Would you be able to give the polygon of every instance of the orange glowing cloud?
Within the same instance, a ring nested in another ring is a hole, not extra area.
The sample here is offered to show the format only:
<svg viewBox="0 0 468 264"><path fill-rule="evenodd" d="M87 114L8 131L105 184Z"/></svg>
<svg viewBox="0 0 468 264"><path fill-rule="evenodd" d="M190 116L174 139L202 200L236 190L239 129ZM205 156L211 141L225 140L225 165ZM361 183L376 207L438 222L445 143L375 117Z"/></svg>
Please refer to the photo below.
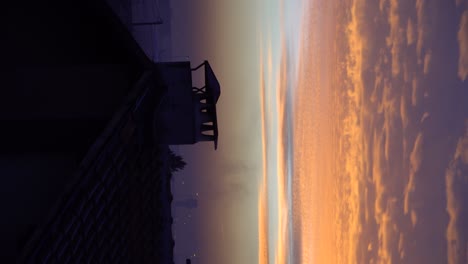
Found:
<svg viewBox="0 0 468 264"><path fill-rule="evenodd" d="M267 142L266 127L265 104L265 83L264 70L262 50L260 46L260 89L261 119L262 123L261 127L262 139L262 175L258 193L258 236L259 240L258 243L259 255L258 264L269 264L268 251L268 214L267 191Z"/></svg>
<svg viewBox="0 0 468 264"><path fill-rule="evenodd" d="M278 119L278 132L276 141L278 146L277 153L277 159L276 161L278 174L276 179L277 181L278 194L277 201L279 210L278 211L278 235L276 243L277 249L275 259L275 263L286 263L287 247L287 243L288 209L285 184L287 175L286 164L287 155L285 145L287 144L285 141L285 132L287 133L285 126L286 98L288 77L287 74L288 67L287 62L286 47L284 37L282 37L281 63L280 68L279 79L277 83L277 95Z"/></svg>

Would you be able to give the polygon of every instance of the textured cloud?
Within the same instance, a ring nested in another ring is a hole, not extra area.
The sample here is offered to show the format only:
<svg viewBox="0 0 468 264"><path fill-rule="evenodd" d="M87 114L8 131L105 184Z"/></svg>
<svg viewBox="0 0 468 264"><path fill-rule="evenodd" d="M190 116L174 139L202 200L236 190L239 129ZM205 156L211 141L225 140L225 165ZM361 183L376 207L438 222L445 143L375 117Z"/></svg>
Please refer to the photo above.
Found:
<svg viewBox="0 0 468 264"><path fill-rule="evenodd" d="M379 247L378 250L378 263L394 263L394 255L393 250L399 241L400 237L400 233L398 227L395 222L396 222L395 216L397 213L397 200L394 198L389 198L387 201L384 212L377 216L378 230Z"/></svg>
<svg viewBox="0 0 468 264"><path fill-rule="evenodd" d="M342 256L338 256L336 263L356 263L359 243L363 229L360 217L362 210L361 202L363 198L362 188L364 160L363 154L364 148L363 143L363 129L361 119L362 113L364 109L362 100L364 91L364 85L362 73L364 60L364 53L366 42L360 27L363 22L363 17L362 8L365 4L365 1L357 0L352 2L351 13L351 20L346 25L345 31L347 35L346 38L349 49L345 59L345 75L350 84L347 88L344 100L347 106L345 115L342 122L343 135L340 140L344 147L342 151L344 171L343 185L346 189L340 194L341 205L344 215L340 216L337 224L339 232L343 232L339 236L338 241L343 249Z"/></svg>
<svg viewBox="0 0 468 264"><path fill-rule="evenodd" d="M415 4L417 20L417 26L416 51L418 60L418 64L422 65L424 61L425 47L424 45L428 42L432 34L432 29L434 24L437 19L437 11L438 9L436 5L436 1L420 0L416 0L416 4Z"/></svg>
<svg viewBox="0 0 468 264"><path fill-rule="evenodd" d="M423 137L422 133L419 133L416 138L413 149L411 153L410 158L411 171L416 172L418 171L421 165L422 161L422 151Z"/></svg>
<svg viewBox="0 0 468 264"><path fill-rule="evenodd" d="M399 4L398 0L390 0L390 5L388 17L388 23L390 27L390 34L386 40L387 45L390 49L392 60L392 76L399 76L401 65L400 67L401 47L404 39L403 35L404 31L400 26L400 21L399 8Z"/></svg>
<svg viewBox="0 0 468 264"><path fill-rule="evenodd" d="M341 231L338 241L347 240L348 244L340 244L345 256L350 256L339 263L431 263L423 252L428 249L437 248L437 256L445 258L445 250L439 250L445 242L442 238L445 226L444 199L438 199L443 195L442 174L440 161L448 156L443 152L450 128L440 126L441 111L441 101L423 100L429 90L434 97L441 95L431 80L438 77L441 54L438 45L443 40L432 38L431 31L439 28L435 9L431 0L417 0L409 2L398 0L362 1L356 0L348 14L351 20L345 31L346 35L347 60L343 64L346 76L340 96L345 97L343 116L345 120L340 128L344 139L339 143L341 162L346 168L339 172L348 180L344 184L346 191L336 196L348 198L346 206L339 207L341 222L334 228ZM416 1L416 17L407 7ZM432 263L439 263L438 259L434 258ZM463 244L458 248L467 250Z"/></svg>
<svg viewBox="0 0 468 264"><path fill-rule="evenodd" d="M259 190L258 205L258 264L269 264L268 251L268 212L267 199L266 182L262 182Z"/></svg>
<svg viewBox="0 0 468 264"><path fill-rule="evenodd" d="M405 243L406 243L405 235L402 233L400 233L398 244L398 251L401 259L405 258L406 253L405 249L406 247Z"/></svg>
<svg viewBox="0 0 468 264"><path fill-rule="evenodd" d="M466 122L466 133L458 140L453 158L450 162L445 174L447 203L446 210L449 216L449 222L446 230L447 248L447 260L449 264L462 263L466 263L468 260L468 251L467 253L468 244L466 240L466 236L462 235L462 228L466 227L466 221L468 220L466 216L466 204L463 203L463 195L466 191L466 183L468 180L468 171L466 165L468 165L468 119Z"/></svg>
<svg viewBox="0 0 468 264"><path fill-rule="evenodd" d="M458 71L458 75L461 80L465 81L468 75L468 10L465 10L462 16L460 23L458 34L459 56Z"/></svg>
<svg viewBox="0 0 468 264"><path fill-rule="evenodd" d="M389 1L386 0L379 0L379 9L381 13L384 11L385 4Z"/></svg>
<svg viewBox="0 0 468 264"><path fill-rule="evenodd" d="M430 115L428 112L425 112L421 118L420 121L421 125L428 117L429 119Z"/></svg>
<svg viewBox="0 0 468 264"><path fill-rule="evenodd" d="M384 88L382 100L379 106L379 112L383 113L383 120L382 129L375 128L373 132L372 150L372 176L375 193L374 218L376 224L378 244L377 251L377 263L390 263L394 262L399 253L396 246L400 238L399 230L396 219L400 212L398 201L392 194L392 181L389 172L388 166L392 153L390 149L390 141L395 132L394 126L394 122L398 120L398 112L396 109L396 98L392 97L391 86L387 83ZM369 119L368 122L373 122Z"/></svg>
<svg viewBox="0 0 468 264"><path fill-rule="evenodd" d="M413 106L417 106L418 102L418 97L419 82L417 78L415 77L413 77L412 82L412 88L411 101Z"/></svg>
<svg viewBox="0 0 468 264"><path fill-rule="evenodd" d="M410 166L409 179L404 192L404 214L408 214L410 210L411 195L413 194L416 188L416 174L421 166L422 160L422 156L423 134L419 133L416 138L413 148L410 155Z"/></svg>
<svg viewBox="0 0 468 264"><path fill-rule="evenodd" d="M379 108L379 112L383 112L384 116L384 127L383 127L385 134L385 149L384 147L385 158L388 162L390 155L390 148L392 147L391 140L392 140L391 136L395 129L395 124L397 121L398 113L398 109L397 104L398 98L395 97L393 93L394 89L390 82L386 82L384 88L382 102Z"/></svg>
<svg viewBox="0 0 468 264"><path fill-rule="evenodd" d="M403 128L406 129L408 125L409 121L408 107L407 105L406 98L402 95L400 99L400 116L402 123Z"/></svg>
<svg viewBox="0 0 468 264"><path fill-rule="evenodd" d="M425 21L424 20L424 9L425 1L423 0L416 0L417 23L417 39L416 48L418 59L418 61L421 61L423 44L424 41L427 37L427 30L424 26Z"/></svg>
<svg viewBox="0 0 468 264"><path fill-rule="evenodd" d="M268 251L269 246L268 241L268 211L267 172L267 143L266 126L265 105L266 107L265 98L265 81L264 64L262 54L260 51L260 99L262 130L262 176L261 180L259 184L258 197L258 264L269 264Z"/></svg>
<svg viewBox="0 0 468 264"><path fill-rule="evenodd" d="M373 140L373 144L374 148L372 152L372 165L373 163L372 172L372 176L376 195L374 209L376 222L381 222L380 220L385 211L386 203L385 197L386 193L386 188L383 182L384 174L383 162L382 155L382 140L377 136L375 132L374 133Z"/></svg>
<svg viewBox="0 0 468 264"><path fill-rule="evenodd" d="M411 210L411 214L410 215L412 226L415 227L417 223L418 219L418 218L417 214L415 210Z"/></svg>
<svg viewBox="0 0 468 264"><path fill-rule="evenodd" d="M406 36L407 40L407 45L410 45L414 43L416 38L414 24L410 18L409 18L407 22Z"/></svg>
<svg viewBox="0 0 468 264"><path fill-rule="evenodd" d="M424 62L423 71L424 74L428 74L430 69L431 61L432 57L432 53L433 52L429 51L425 54L424 58Z"/></svg>

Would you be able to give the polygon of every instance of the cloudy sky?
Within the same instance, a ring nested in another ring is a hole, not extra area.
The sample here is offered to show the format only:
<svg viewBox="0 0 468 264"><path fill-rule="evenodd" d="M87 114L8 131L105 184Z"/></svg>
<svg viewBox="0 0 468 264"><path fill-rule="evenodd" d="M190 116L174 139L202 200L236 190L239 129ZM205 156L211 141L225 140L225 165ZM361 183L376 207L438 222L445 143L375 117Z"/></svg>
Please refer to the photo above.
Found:
<svg viewBox="0 0 468 264"><path fill-rule="evenodd" d="M215 153L209 143L180 148L189 164L176 183L176 194L185 197L197 194L199 205L187 226L178 236L194 242L190 245L199 263L466 263L468 259L468 195L468 85L468 1L460 0L370 0L220 1L210 0L190 1L174 0L173 5L173 55L188 55L194 63L208 58L222 85L222 93L218 106L220 129L219 149Z"/></svg>
<svg viewBox="0 0 468 264"><path fill-rule="evenodd" d="M332 246L340 253L336 257L343 258L346 262L369 263L467 263L466 228L461 223L466 222L466 203L468 197L461 192L466 187L468 174L466 169L468 108L465 104L468 97L466 78L466 37L468 30L466 23L466 2L432 1L356 1L342 4L350 7L337 11L347 18L340 27L345 36L344 45L340 50L343 54L338 61L343 67L334 66L336 80L331 89L339 93L331 99L336 106L336 139L339 147L334 154L337 171L332 174L336 183L333 221L342 229L337 232Z"/></svg>

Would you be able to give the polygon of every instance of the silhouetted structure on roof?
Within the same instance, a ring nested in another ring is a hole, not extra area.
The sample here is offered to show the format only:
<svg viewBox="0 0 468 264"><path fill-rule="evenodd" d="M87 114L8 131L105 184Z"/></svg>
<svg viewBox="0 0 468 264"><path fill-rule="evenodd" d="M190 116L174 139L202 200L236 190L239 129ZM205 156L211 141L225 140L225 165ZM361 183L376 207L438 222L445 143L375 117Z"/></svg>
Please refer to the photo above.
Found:
<svg viewBox="0 0 468 264"><path fill-rule="evenodd" d="M191 100L189 108L181 104L179 109L169 108L167 98L172 98L174 103L187 98L178 94L177 81L182 77L170 71L168 64L155 64L149 60L104 0L49 0L45 2L25 0L4 2L1 9L9 11L0 17L0 32L2 39L0 46L0 79L2 88L0 92L0 176L2 180L0 192L2 215L0 219L0 263L11 263L17 260L28 263L105 262L172 263L171 203L169 150L167 144L193 143L208 139L201 136L197 129L204 129L190 124L191 129L169 137L157 122L161 121L169 129L176 129L174 122L184 109L191 109L190 117L179 121L195 120L200 116L207 116L194 111L199 103ZM208 115L216 135L208 138L216 143L217 133L215 108ZM198 98L190 85L189 92L193 98ZM212 82L214 75L210 69L208 80ZM188 62L175 63L186 66L191 70ZM161 120L161 110L167 119ZM188 80L186 73L179 72ZM187 142L188 135L193 137ZM204 125L203 120L197 122Z"/></svg>
<svg viewBox="0 0 468 264"><path fill-rule="evenodd" d="M190 62L174 62L158 63L157 67L162 76L163 81L168 86L168 90L163 100L162 105L158 113L158 120L154 123L158 125L156 131L161 133L158 136L162 142L169 144L193 144L200 141L213 141L217 149L218 131L216 109L216 104L220 95L220 86L218 81L211 68L209 63L206 61L195 68L191 68ZM204 78L205 84L201 87L194 87L192 83L192 72L201 69L203 66L204 72Z"/></svg>

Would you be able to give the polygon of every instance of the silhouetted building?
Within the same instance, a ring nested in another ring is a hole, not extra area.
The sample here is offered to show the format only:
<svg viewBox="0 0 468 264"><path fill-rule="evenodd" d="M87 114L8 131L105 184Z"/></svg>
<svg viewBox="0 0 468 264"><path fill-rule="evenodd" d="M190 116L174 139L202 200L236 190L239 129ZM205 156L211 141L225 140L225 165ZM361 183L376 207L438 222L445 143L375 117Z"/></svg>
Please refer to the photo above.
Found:
<svg viewBox="0 0 468 264"><path fill-rule="evenodd" d="M0 79L2 88L0 92L0 173L2 181L0 188L0 206L2 210L0 221L0 262L53 263L114 263L121 262L144 263L171 263L173 246L172 233L169 151L167 144L194 143L208 138L200 137L194 125L190 133L195 136L189 143L186 134L164 138L165 133L157 122L160 118L159 111L169 112L167 98L186 100L173 94L178 79L188 77L165 73L166 65L151 63L122 23L103 0L49 0L45 2L25 0L4 2L1 9L9 11L0 17L0 32L2 39L0 46ZM186 106L181 105L171 117L164 120L164 127L174 129L173 121L195 120L199 114L190 113L191 118L179 119L178 113ZM215 124L217 116L210 111L210 120ZM217 137L210 137L214 143Z"/></svg>

